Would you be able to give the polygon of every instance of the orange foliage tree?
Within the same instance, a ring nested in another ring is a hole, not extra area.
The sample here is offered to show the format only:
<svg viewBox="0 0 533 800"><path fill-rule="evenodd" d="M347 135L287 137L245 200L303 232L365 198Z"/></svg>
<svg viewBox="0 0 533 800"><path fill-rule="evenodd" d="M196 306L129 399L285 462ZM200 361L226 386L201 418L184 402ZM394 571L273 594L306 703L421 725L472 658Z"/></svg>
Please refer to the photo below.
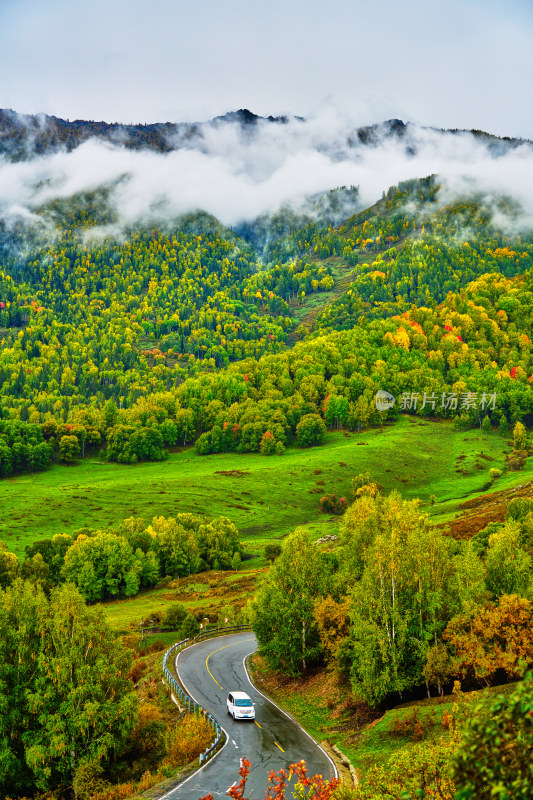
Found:
<svg viewBox="0 0 533 800"><path fill-rule="evenodd" d="M520 675L522 662L533 663L533 643L532 606L530 601L517 595L502 595L497 604L490 603L486 606L475 610L469 614L457 616L450 621L443 635L454 649L456 654L454 666L457 673L463 677L472 677L488 687L499 669L503 670L509 679Z"/></svg>
<svg viewBox="0 0 533 800"><path fill-rule="evenodd" d="M296 776L296 783L291 787L291 792L295 789L301 790L295 796L304 796L318 800L330 800L334 792L340 785L340 781L335 778L327 781L320 775L316 775L312 778L308 776L305 761L290 765L288 774L285 770L270 773L268 777L269 781L264 800L285 800L286 796L285 792L292 778ZM227 791L227 795L234 800L248 800L245 796L246 783L250 772L251 763L243 757L239 773L241 780ZM209 793L199 800L214 800L214 796Z"/></svg>

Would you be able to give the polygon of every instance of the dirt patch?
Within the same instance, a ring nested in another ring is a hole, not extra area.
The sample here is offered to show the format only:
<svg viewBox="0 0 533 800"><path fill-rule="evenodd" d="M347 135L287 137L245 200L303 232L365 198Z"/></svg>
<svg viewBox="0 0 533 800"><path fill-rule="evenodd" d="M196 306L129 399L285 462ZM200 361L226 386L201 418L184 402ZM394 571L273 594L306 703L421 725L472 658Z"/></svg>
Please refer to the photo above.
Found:
<svg viewBox="0 0 533 800"><path fill-rule="evenodd" d="M452 521L435 526L446 531L456 539L469 539L492 522L504 522L509 501L516 497L533 497L533 482L529 481L511 489L487 493L461 503L462 514Z"/></svg>
<svg viewBox="0 0 533 800"><path fill-rule="evenodd" d="M232 470L226 471L222 470L218 470L213 474L217 474L229 477L236 477L241 478L249 475L249 472L240 470Z"/></svg>

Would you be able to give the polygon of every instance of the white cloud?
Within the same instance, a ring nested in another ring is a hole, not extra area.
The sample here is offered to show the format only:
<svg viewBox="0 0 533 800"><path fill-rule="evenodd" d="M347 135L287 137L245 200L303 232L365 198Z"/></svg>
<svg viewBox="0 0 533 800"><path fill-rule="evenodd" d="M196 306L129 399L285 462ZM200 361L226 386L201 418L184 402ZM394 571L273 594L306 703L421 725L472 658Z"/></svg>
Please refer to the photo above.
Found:
<svg viewBox="0 0 533 800"><path fill-rule="evenodd" d="M392 185L404 180L438 173L443 181L443 197L451 197L474 188L488 194L508 194L520 202L529 217L533 217L533 147L525 144L497 155L481 140L468 133L452 134L410 126L403 139L383 136L376 146L353 145L355 123L329 107L305 122L294 119L285 125L262 122L251 128L242 128L236 123L206 126L201 137L187 147L164 154L147 151L135 151L93 139L69 153L63 152L20 163L0 162L0 209L4 217L30 216L45 202L108 185L121 225L148 220L163 221L186 212L203 209L230 226L287 204L299 205L306 196L342 185L359 185L362 205L368 206Z"/></svg>

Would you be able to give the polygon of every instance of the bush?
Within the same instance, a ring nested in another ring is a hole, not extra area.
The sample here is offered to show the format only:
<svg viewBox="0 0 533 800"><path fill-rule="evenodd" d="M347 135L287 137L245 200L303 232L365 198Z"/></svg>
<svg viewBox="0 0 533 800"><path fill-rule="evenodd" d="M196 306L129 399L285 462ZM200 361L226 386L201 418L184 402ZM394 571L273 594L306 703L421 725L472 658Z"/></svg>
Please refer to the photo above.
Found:
<svg viewBox="0 0 533 800"><path fill-rule="evenodd" d="M476 707L470 717L454 762L454 776L457 789L457 800L515 800L525 800L530 797L533 783L533 679L530 673L509 695L496 697Z"/></svg>
<svg viewBox="0 0 533 800"><path fill-rule="evenodd" d="M507 509L507 518L508 518L520 521L524 520L531 511L533 511L533 499L529 497L517 497L510 500Z"/></svg>
<svg viewBox="0 0 533 800"><path fill-rule="evenodd" d="M213 738L213 731L205 718L199 715L187 714L174 730L168 732L165 741L166 752L171 763L175 766L185 765L192 761L211 744Z"/></svg>
<svg viewBox="0 0 533 800"><path fill-rule="evenodd" d="M319 507L321 512L330 514L339 515L343 514L347 507L347 502L344 497L338 498L334 495L324 495L319 502Z"/></svg>
<svg viewBox="0 0 533 800"><path fill-rule="evenodd" d="M358 497L357 496L357 490L364 486L369 485L371 481L370 473L368 471L365 473L360 473L353 478L351 483L352 493L354 498Z"/></svg>
<svg viewBox="0 0 533 800"><path fill-rule="evenodd" d="M160 639L156 639L149 645L148 650L149 653L154 653L159 652L166 649L167 645L164 640Z"/></svg>
<svg viewBox="0 0 533 800"><path fill-rule="evenodd" d="M163 617L163 626L176 630L180 629L187 615L187 610L182 603L176 603L168 607Z"/></svg>
<svg viewBox="0 0 533 800"><path fill-rule="evenodd" d="M427 720L420 716L420 712L417 707L413 707L409 714L398 714L392 719L389 725L389 733L394 736L403 737L409 737L414 741L418 741L424 737L427 726Z"/></svg>
<svg viewBox="0 0 533 800"><path fill-rule="evenodd" d="M132 734L133 750L136 756L140 756L152 753L156 753L163 748L165 725L161 712L157 706L150 702L140 703L137 724Z"/></svg>
<svg viewBox="0 0 533 800"><path fill-rule="evenodd" d="M105 785L103 778L103 767L99 760L95 759L83 759L77 764L73 782L73 787L76 797L80 800L87 800L95 793L102 790Z"/></svg>
<svg viewBox="0 0 533 800"><path fill-rule="evenodd" d="M160 626L162 623L163 615L161 611L152 611L141 623L141 627L143 628Z"/></svg>
<svg viewBox="0 0 533 800"><path fill-rule="evenodd" d="M508 467L510 471L519 471L524 468L526 456L519 453L513 453L513 455L507 456L507 461Z"/></svg>
<svg viewBox="0 0 533 800"><path fill-rule="evenodd" d="M128 676L133 683L136 684L143 677L146 672L148 667L147 662L141 659L134 662L128 674Z"/></svg>

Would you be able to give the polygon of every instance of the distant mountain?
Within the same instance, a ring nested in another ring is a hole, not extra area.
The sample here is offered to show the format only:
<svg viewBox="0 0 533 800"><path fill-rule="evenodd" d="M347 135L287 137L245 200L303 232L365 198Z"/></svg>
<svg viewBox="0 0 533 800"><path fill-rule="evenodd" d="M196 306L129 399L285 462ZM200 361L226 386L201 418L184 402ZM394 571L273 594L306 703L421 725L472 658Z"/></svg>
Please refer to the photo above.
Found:
<svg viewBox="0 0 533 800"><path fill-rule="evenodd" d="M176 123L128 124L81 120L70 121L44 114L22 115L10 109L0 109L0 154L13 161L26 160L38 155L52 153L60 149L73 150L88 139L97 138L135 150L148 149L158 152L168 152L193 143L201 144L204 130L226 124L238 124L245 128L256 125L260 121L270 123L287 124L289 117L258 116L246 109L230 112L207 122L195 123Z"/></svg>
<svg viewBox="0 0 533 800"><path fill-rule="evenodd" d="M302 117L272 116L262 117L246 109L232 111L206 122L135 124L111 123L100 121L77 120L71 121L44 114L20 114L10 109L0 109L0 155L10 161L19 161L63 150L71 151L89 139L96 138L134 150L146 149L164 153L186 147L202 149L205 131L225 125L236 124L252 133L259 123L278 125L288 124L292 120L304 121ZM348 147L377 146L385 139L405 140L407 153L415 154L417 148L410 135L424 129L398 119L392 119L373 125L355 128L345 141ZM504 154L510 149L526 143L533 146L528 140L496 136L480 131L429 129L456 135L470 133L482 141L494 155Z"/></svg>
<svg viewBox="0 0 533 800"><path fill-rule="evenodd" d="M446 129L418 126L412 123L406 123L398 119L391 119L384 122L358 128L355 133L357 143L376 147L386 139L410 140L409 133L426 130L444 134L461 135L470 134L483 143L493 155L504 154L511 149L525 144L533 147L533 142L526 139L506 137L501 137L479 130L473 129L469 130L463 129ZM415 154L416 150L409 141L408 148Z"/></svg>

